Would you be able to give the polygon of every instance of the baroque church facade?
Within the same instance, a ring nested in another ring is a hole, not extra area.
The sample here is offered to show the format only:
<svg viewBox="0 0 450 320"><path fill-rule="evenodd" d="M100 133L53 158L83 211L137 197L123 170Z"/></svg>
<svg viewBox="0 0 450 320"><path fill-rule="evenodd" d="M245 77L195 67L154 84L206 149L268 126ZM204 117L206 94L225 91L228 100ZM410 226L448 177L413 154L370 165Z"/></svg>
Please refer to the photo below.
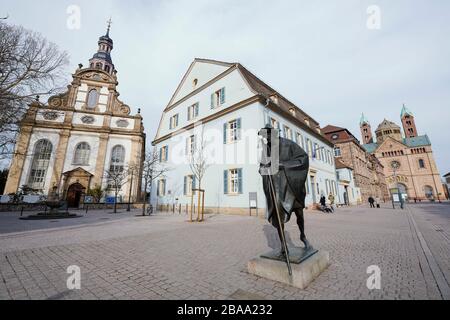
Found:
<svg viewBox="0 0 450 320"><path fill-rule="evenodd" d="M73 80L65 93L49 98L47 105L37 100L31 104L22 122L4 194L15 193L25 186L45 196L54 190L73 207L78 205L88 190L101 185L103 190L108 190L108 182L104 175L106 170L133 168L134 184L129 180L122 187L119 194L124 202L131 195L132 200L139 198L141 191L142 164L145 151L145 136L140 111L132 116L130 107L119 99L117 73L111 58L113 42L109 35L110 27L108 26L107 34L99 38L97 51L89 61L89 66L85 69L81 64L72 76ZM107 191L110 195L115 192Z"/></svg>
<svg viewBox="0 0 450 320"><path fill-rule="evenodd" d="M417 129L415 122L415 118L412 112L404 105L400 116L403 128L403 134L400 126L386 119L378 126L375 132L376 140L373 137L370 123L363 114L360 123L361 132L365 150L376 157L382 163L387 186L391 194L397 193L397 187L403 197L412 200L439 200L444 198L444 192L439 173L433 154L431 142L427 135L419 135Z"/></svg>

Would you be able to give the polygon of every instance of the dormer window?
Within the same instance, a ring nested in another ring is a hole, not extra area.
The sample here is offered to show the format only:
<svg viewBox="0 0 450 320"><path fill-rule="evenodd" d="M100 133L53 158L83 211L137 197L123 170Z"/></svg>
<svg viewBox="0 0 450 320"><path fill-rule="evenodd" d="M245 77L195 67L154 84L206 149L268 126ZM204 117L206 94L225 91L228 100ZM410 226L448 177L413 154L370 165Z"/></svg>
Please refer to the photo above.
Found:
<svg viewBox="0 0 450 320"><path fill-rule="evenodd" d="M292 115L295 117L296 113L295 108L290 108L289 111L291 114Z"/></svg>

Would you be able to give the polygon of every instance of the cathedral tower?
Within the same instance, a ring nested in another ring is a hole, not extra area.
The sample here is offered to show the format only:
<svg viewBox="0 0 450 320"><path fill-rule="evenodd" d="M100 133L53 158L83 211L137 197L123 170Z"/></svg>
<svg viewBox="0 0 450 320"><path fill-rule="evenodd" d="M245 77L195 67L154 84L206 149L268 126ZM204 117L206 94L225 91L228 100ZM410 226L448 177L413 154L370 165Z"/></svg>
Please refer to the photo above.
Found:
<svg viewBox="0 0 450 320"><path fill-rule="evenodd" d="M361 135L362 135L363 144L365 144L374 143L370 124L368 120L365 116L366 115L362 114L360 122Z"/></svg>
<svg viewBox="0 0 450 320"><path fill-rule="evenodd" d="M411 111L408 110L404 104L401 113L401 119L403 126L404 133L406 138L410 138L417 137L418 135L415 123L414 116Z"/></svg>

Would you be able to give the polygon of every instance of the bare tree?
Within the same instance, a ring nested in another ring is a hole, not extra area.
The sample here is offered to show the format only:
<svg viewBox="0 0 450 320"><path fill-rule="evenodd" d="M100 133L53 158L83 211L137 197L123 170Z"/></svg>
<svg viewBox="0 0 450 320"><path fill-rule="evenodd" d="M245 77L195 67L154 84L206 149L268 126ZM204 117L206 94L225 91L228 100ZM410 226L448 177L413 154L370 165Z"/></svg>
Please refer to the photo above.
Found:
<svg viewBox="0 0 450 320"><path fill-rule="evenodd" d="M129 171L121 166L111 166L110 170L105 170L104 175L105 180L106 178L107 184L107 189L115 191L114 192L115 197L114 200L114 213L117 213L117 197L123 186L127 183L128 179L128 173Z"/></svg>
<svg viewBox="0 0 450 320"><path fill-rule="evenodd" d="M153 149L145 154L145 158L143 164L142 173L143 185L143 189L145 196L149 191L151 200L151 190L153 183L156 179L165 175L170 169L161 161L160 152L158 152L157 148L153 148ZM145 215L145 211L146 201L144 201L142 215ZM146 199L146 195L144 198Z"/></svg>
<svg viewBox="0 0 450 320"><path fill-rule="evenodd" d="M204 126L202 126L200 131L198 135L195 135L193 146L191 146L191 150L188 150L189 162L190 168L193 175L198 182L198 189L201 190L202 188L202 182L205 174L210 165L209 165L207 160L206 149L207 143L205 139L204 132ZM203 221L203 210L201 220L200 217L200 208L198 207L197 221ZM192 216L191 219L192 222Z"/></svg>
<svg viewBox="0 0 450 320"><path fill-rule="evenodd" d="M43 36L38 33L27 30L21 27L9 25L0 20L0 157L6 157L11 155L19 128L19 124L31 103L36 96L46 97L62 92L61 84L64 77L64 68L68 63L68 56L66 52L60 52L56 45L47 41Z"/></svg>

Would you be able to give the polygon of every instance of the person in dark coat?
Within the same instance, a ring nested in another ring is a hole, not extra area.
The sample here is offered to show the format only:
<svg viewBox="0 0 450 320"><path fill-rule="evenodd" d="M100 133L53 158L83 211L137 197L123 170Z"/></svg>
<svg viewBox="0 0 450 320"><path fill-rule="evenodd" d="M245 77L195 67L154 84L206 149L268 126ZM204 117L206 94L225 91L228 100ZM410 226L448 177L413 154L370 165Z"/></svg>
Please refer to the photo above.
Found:
<svg viewBox="0 0 450 320"><path fill-rule="evenodd" d="M296 216L298 225L300 232L300 239L304 244L307 249L310 245L305 234L303 209L305 208L305 200L306 194L305 181L306 183L309 167L309 158L307 153L297 144L290 140L279 137L277 141L272 141L272 137L278 137L278 131L267 125L259 134L267 146L268 151L268 155L263 152L262 159L265 159L260 167L260 171L263 181L263 187L267 202L267 216L269 221L277 230L281 242L282 240L282 230L284 230L284 224L290 220L293 211ZM278 172L272 172L272 179L277 199L273 199L270 189L269 177L271 162L271 149L276 150L272 142L278 143L279 163ZM278 219L275 206L277 200L280 213L281 223Z"/></svg>
<svg viewBox="0 0 450 320"><path fill-rule="evenodd" d="M374 206L375 201L373 197L371 195L368 199L369 205L370 203L370 208L375 208L375 204Z"/></svg>

